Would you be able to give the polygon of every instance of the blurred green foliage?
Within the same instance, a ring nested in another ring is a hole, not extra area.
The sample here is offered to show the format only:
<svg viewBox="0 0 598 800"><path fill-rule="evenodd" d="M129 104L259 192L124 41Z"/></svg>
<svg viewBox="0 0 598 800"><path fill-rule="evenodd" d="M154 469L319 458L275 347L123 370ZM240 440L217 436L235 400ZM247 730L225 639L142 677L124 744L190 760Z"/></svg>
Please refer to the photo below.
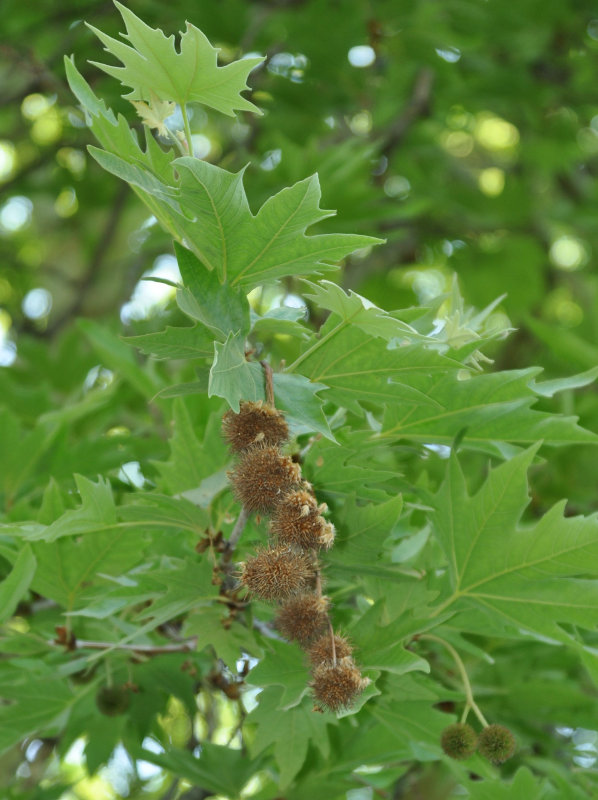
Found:
<svg viewBox="0 0 598 800"><path fill-rule="evenodd" d="M598 365L598 229L594 223L598 191L598 9L590 2L435 0L211 0L142 1L130 5L147 23L171 34L188 18L219 48L222 64L249 53L267 58L251 75L252 99L265 113L231 118L197 107L191 121L196 151L211 163L234 172L248 164L246 190L253 210L279 190L318 171L325 208L338 209L337 218L318 223L318 230L384 237L386 245L348 257L337 281L387 310L428 303L453 289L455 274L467 305L481 309L503 296L487 324L515 332L483 349L502 371L540 365L548 381ZM125 566L144 551L143 521L161 515L160 547L168 566L152 564L141 603L158 598L166 621L183 608L185 593L169 583L175 571L182 587L211 577L194 573L172 531L185 530L188 550L207 523L202 506L169 506L166 495L199 486L203 479L225 470L227 457L218 432L220 406L202 396L168 399L168 387L204 380L187 364L141 360L121 337L152 334L184 320L167 285L139 281L143 274L176 281L171 238L154 223L136 196L88 156L90 134L64 78L62 55L71 52L86 81L116 110L134 117L116 82L87 62L100 60L98 42L83 20L116 37L122 22L109 2L26 3L4 0L0 49L0 374L2 450L0 497L5 523L33 519L45 526L87 501L101 521L137 532L111 555ZM107 595L81 583L80 568L88 561L110 573L110 555L82 549L61 582L40 584L16 610L11 637L18 659L3 663L3 684L20 696L19 665L38 661L36 691L25 700L40 711L40 727L70 710L69 736L58 738L58 729L1 756L0 776L11 800L185 796L165 778L169 771L212 793L235 797L260 768L262 755L272 744L262 732L252 741L250 769L237 750L223 747L236 736L238 708L224 690L196 695L196 674L209 675L213 661L205 651L134 663L115 653L110 668L117 681L155 690L130 697L135 737L122 717L102 718L94 704L99 668L47 649L58 617L40 598L92 610L76 629L78 638L104 639L103 615L129 604L127 589L115 583ZM570 786L567 770L580 763L571 729L591 728L596 670L586 653L583 671L569 650L530 644L483 643L496 662L490 667L475 636L466 641L457 631L454 638L470 657L475 679L490 712L536 743L526 765L551 782L534 778L525 766L492 796L469 782L470 797L542 797L594 797L591 770ZM419 752L397 731L408 730L410 702L422 712L432 742L445 721L432 702L450 706L458 695L419 675L408 688L390 673L383 686L397 708L390 715L364 709L364 733L314 721L305 699L285 722L305 748L303 782L284 797L336 797L360 783L346 784L346 774L392 750L399 762L363 779L369 787L444 798L464 776L439 763L432 744L418 744ZM597 511L594 446L550 449L547 464L531 473L534 518L565 496L568 515ZM357 486L359 500L380 500L382 485L399 462L417 490L437 487L444 465L432 452L425 466L407 445L396 458L359 467L347 460L322 474L318 458L334 446L323 438L306 459L306 474L325 492L339 471ZM235 622L231 639L223 637L219 615L187 618L187 633L204 637L230 666L239 648L259 657L261 645L250 630ZM544 394L535 410L579 416L583 427L598 431L598 398L594 388ZM284 343L273 335L267 346L274 357L299 355L304 333L290 314ZM268 319L281 291L267 287L253 291L252 305L267 339ZM266 676L264 696L253 719L269 719L280 704L281 686ZM31 545L38 563L59 564L60 541ZM150 736L178 747L174 755L149 754L138 743ZM117 751L109 777L93 777L123 738L136 763ZM472 483L486 474L487 455L467 454ZM336 431L347 452L364 454L360 434ZM135 489L146 482L165 493L161 501L135 500ZM278 752L282 778L291 780L303 762ZM290 674L305 682L298 654L280 650ZM362 553L340 553L336 569L356 569ZM231 524L230 500L216 500L215 513L221 524ZM213 727L218 728L198 761L190 753ZM288 278L284 292L306 298L305 285ZM8 543L0 543L2 576L11 571ZM255 798L275 797L272 780L264 778ZM25 580L32 565L24 556L12 578ZM421 510L414 507L403 534L416 531ZM37 640L24 636L34 608ZM464 313L455 299L454 318L457 333ZM70 690L62 678L71 674L82 682ZM342 620L343 588L334 584ZM450 671L440 650L431 660ZM555 745L554 725L562 726L561 745ZM335 772L328 762L331 745L337 757ZM188 730L199 702L200 722ZM118 635L130 633L124 620ZM83 740L92 725L97 735Z"/></svg>

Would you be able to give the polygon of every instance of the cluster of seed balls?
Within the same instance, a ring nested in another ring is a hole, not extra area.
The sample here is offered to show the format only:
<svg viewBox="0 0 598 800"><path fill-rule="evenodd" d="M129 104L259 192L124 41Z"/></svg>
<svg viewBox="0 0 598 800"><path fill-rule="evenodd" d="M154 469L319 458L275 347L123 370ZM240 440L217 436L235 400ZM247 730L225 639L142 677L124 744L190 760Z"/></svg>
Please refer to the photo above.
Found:
<svg viewBox="0 0 598 800"><path fill-rule="evenodd" d="M478 736L474 730L469 724L460 722L447 726L441 736L441 745L444 752L453 759L462 760L469 758L477 749L482 756L492 763L498 765L509 759L515 753L515 739L510 730L504 726L496 724L485 726Z"/></svg>
<svg viewBox="0 0 598 800"><path fill-rule="evenodd" d="M247 511L270 516L270 544L242 565L240 580L252 596L279 605L275 625L285 637L296 642L307 652L312 668L311 687L319 709L338 711L350 705L369 682L360 672L352 658L352 648L344 637L333 634L328 614L329 600L320 591L318 550L330 548L334 540L334 526L322 516L327 506L318 504L310 485L302 479L300 466L279 449L288 440L288 427L280 411L262 402L242 402L238 414L228 410L223 418L223 435L239 459L229 476L236 497Z"/></svg>

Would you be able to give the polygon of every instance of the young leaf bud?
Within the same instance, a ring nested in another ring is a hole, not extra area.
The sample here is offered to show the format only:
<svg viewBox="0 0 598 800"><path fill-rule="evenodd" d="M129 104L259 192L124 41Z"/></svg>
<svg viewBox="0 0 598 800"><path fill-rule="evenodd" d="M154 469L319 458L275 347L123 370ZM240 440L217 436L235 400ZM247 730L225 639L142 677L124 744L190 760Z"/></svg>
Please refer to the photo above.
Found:
<svg viewBox="0 0 598 800"><path fill-rule="evenodd" d="M506 761L514 754L516 745L514 737L510 730L504 726L496 724L492 724L484 728L481 732L478 739L478 749L481 755L493 764L500 764Z"/></svg>
<svg viewBox="0 0 598 800"><path fill-rule="evenodd" d="M292 491L300 479L300 466L284 455L274 446L256 446L246 451L237 465L229 475L235 495L248 511L270 512L287 492Z"/></svg>
<svg viewBox="0 0 598 800"><path fill-rule="evenodd" d="M283 600L306 590L314 577L314 565L312 560L307 554L294 552L284 545L263 550L253 557L247 560L243 566L241 577L241 581L247 588L251 594L268 601Z"/></svg>
<svg viewBox="0 0 598 800"><path fill-rule="evenodd" d="M320 515L320 509L314 496L305 490L301 489L287 493L275 509L271 523L271 532L282 543L299 547L303 549L330 547L334 538L334 527Z"/></svg>
<svg viewBox="0 0 598 800"><path fill-rule="evenodd" d="M326 633L317 639L308 649L308 655L310 660L314 666L321 664L331 664L333 660L332 646L330 634ZM347 639L338 635L334 635L335 654L337 661L345 658L351 656L353 649Z"/></svg>
<svg viewBox="0 0 598 800"><path fill-rule="evenodd" d="M238 415L229 409L224 415L222 425L222 434L234 452L240 453L255 445L279 446L288 440L288 427L281 412L259 401L257 402L241 402Z"/></svg>
<svg viewBox="0 0 598 800"><path fill-rule="evenodd" d="M443 731L441 737L441 746L446 755L457 760L463 760L468 758L475 752L477 743L477 737L475 732L469 724L459 722L448 726Z"/></svg>
<svg viewBox="0 0 598 800"><path fill-rule="evenodd" d="M322 707L334 712L339 711L351 705L357 697L370 682L368 678L363 678L351 658L347 657L338 661L336 666L327 663L316 666L313 671L313 679L311 685L316 700Z"/></svg>
<svg viewBox="0 0 598 800"><path fill-rule="evenodd" d="M288 600L282 605L275 621L276 627L286 638L297 641L301 646L305 646L326 628L327 622L327 615L329 603L328 598L319 596L315 594L303 594Z"/></svg>
<svg viewBox="0 0 598 800"><path fill-rule="evenodd" d="M125 713L129 706L130 700L129 692L123 686L103 686L98 691L95 698L97 707L102 714L109 716L117 716Z"/></svg>

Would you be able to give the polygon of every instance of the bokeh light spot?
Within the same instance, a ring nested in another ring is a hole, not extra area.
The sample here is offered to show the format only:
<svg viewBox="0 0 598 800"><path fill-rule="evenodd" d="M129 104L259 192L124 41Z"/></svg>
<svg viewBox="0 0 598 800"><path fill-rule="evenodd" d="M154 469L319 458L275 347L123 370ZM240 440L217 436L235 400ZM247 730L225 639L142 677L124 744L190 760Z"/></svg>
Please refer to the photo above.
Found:
<svg viewBox="0 0 598 800"><path fill-rule="evenodd" d="M204 159L210 154L212 148L212 144L209 138L202 134L193 134L191 138L192 142L193 155L197 158Z"/></svg>
<svg viewBox="0 0 598 800"><path fill-rule="evenodd" d="M355 135L364 136L370 132L372 128L372 120L370 112L366 110L359 112L352 117L349 124L351 130Z"/></svg>
<svg viewBox="0 0 598 800"><path fill-rule="evenodd" d="M21 105L21 112L26 119L33 121L44 115L51 107L55 101L55 97L49 98L39 93L32 93L24 98Z"/></svg>
<svg viewBox="0 0 598 800"><path fill-rule="evenodd" d="M75 190L71 187L65 187L59 194L55 201L54 206L55 211L58 216L63 218L67 218L75 214L78 209L78 202Z"/></svg>
<svg viewBox="0 0 598 800"><path fill-rule="evenodd" d="M483 170L479 173L478 180L478 184L481 191L486 195L492 197L500 195L504 189L505 181L505 174L502 169L495 167L491 167Z"/></svg>
<svg viewBox="0 0 598 800"><path fill-rule="evenodd" d="M550 259L554 266L560 269L568 271L574 271L581 268L587 261L587 253L584 244L579 240L574 237L565 235L558 238L552 243L549 253Z"/></svg>
<svg viewBox="0 0 598 800"><path fill-rule="evenodd" d="M401 199L407 197L411 189L411 185L409 181L406 177L398 175L391 176L384 182L384 192L388 197Z"/></svg>
<svg viewBox="0 0 598 800"><path fill-rule="evenodd" d="M55 108L51 108L45 113L36 119L31 128L31 137L36 144L44 146L52 144L60 139L62 132L62 123L58 112Z"/></svg>
<svg viewBox="0 0 598 800"><path fill-rule="evenodd" d="M450 46L445 48L435 48L436 54L442 59L448 63L455 63L459 61L461 57L461 51L455 47Z"/></svg>
<svg viewBox="0 0 598 800"><path fill-rule="evenodd" d="M349 63L354 67L359 68L364 68L373 64L376 58L376 54L373 48L368 45L359 45L350 48L347 55Z"/></svg>
<svg viewBox="0 0 598 800"><path fill-rule="evenodd" d="M5 180L11 176L14 170L16 163L16 151L12 143L5 141L0 141L0 180Z"/></svg>
<svg viewBox="0 0 598 800"><path fill-rule="evenodd" d="M0 229L7 233L13 233L22 229L30 222L33 206L32 202L29 198L22 196L16 196L8 199L0 209Z"/></svg>
<svg viewBox="0 0 598 800"><path fill-rule="evenodd" d="M125 325L135 320L141 320L150 317L155 309L165 305L175 292L174 288L166 284L141 279L137 284L129 301L121 307L120 318ZM177 283L181 282L181 277L176 258L168 253L157 257L151 270L144 273L143 278L153 277L165 279Z"/></svg>
<svg viewBox="0 0 598 800"><path fill-rule="evenodd" d="M265 171L272 171L277 167L280 162L282 158L282 151L279 149L274 149L266 153L264 158L260 164L260 168Z"/></svg>
<svg viewBox="0 0 598 800"><path fill-rule="evenodd" d="M497 116L487 113L479 115L475 128L475 136L477 140L484 148L494 151L498 151L511 148L518 144L519 140L519 132L517 128L509 122Z"/></svg>
<svg viewBox="0 0 598 800"><path fill-rule="evenodd" d="M52 296L49 291L43 288L36 288L29 291L25 296L22 302L22 309L24 314L29 318L35 320L41 319L49 314L52 306Z"/></svg>
<svg viewBox="0 0 598 800"><path fill-rule="evenodd" d="M463 131L454 131L450 132L444 132L441 137L441 144L451 155L460 158L464 158L471 154L474 144L474 140L472 135Z"/></svg>

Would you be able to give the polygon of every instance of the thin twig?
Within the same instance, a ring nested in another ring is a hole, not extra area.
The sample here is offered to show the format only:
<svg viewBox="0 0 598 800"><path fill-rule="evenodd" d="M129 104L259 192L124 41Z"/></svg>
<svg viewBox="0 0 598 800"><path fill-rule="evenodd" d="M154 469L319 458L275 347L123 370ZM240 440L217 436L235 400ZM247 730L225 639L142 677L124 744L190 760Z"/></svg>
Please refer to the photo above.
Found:
<svg viewBox="0 0 598 800"><path fill-rule="evenodd" d="M115 238L129 194L129 184L123 183L119 187L113 202L104 228L98 238L90 264L77 289L77 295L74 301L61 315L51 322L45 332L46 337L52 337L80 312L84 305L88 295L94 284L95 280L102 270L104 260Z"/></svg>
<svg viewBox="0 0 598 800"><path fill-rule="evenodd" d="M264 371L265 378L266 392L266 398L267 402L271 407L275 407L275 401L273 381L273 372L271 366L267 362L262 360L260 363Z"/></svg>
<svg viewBox="0 0 598 800"><path fill-rule="evenodd" d="M473 710L481 723L485 728L489 724L486 720L474 699L472 689L466 669L461 658L458 653L452 645L439 637L429 634L421 634L416 638L419 640L426 640L435 642L443 646L449 653L452 657L457 667L464 687L466 699L466 704L463 717L460 721L465 722L469 709Z"/></svg>
<svg viewBox="0 0 598 800"><path fill-rule="evenodd" d="M426 67L420 70L415 78L410 99L400 115L392 125L382 149L382 155L389 158L400 143L409 129L416 119L426 117L429 113L430 101L435 74L431 69Z"/></svg>
<svg viewBox="0 0 598 800"><path fill-rule="evenodd" d="M158 655L166 653L179 652L191 652L195 650L197 645L197 637L191 637L178 643L159 646L150 645L121 644L113 642L95 641L80 639L71 639L68 646L70 650L81 649L104 650L113 649L148 655ZM53 645L62 644L64 643L54 640L49 640L48 644Z"/></svg>
<svg viewBox="0 0 598 800"><path fill-rule="evenodd" d="M233 561L233 556L238 543L251 513L243 505L230 536L226 542L220 562L220 569L223 574L223 578L221 586L221 594L227 595L235 586L235 581L233 575L234 568Z"/></svg>
<svg viewBox="0 0 598 800"><path fill-rule="evenodd" d="M252 513L243 506L229 538L226 542L223 560L223 564L229 562L241 536L245 526L251 514Z"/></svg>

